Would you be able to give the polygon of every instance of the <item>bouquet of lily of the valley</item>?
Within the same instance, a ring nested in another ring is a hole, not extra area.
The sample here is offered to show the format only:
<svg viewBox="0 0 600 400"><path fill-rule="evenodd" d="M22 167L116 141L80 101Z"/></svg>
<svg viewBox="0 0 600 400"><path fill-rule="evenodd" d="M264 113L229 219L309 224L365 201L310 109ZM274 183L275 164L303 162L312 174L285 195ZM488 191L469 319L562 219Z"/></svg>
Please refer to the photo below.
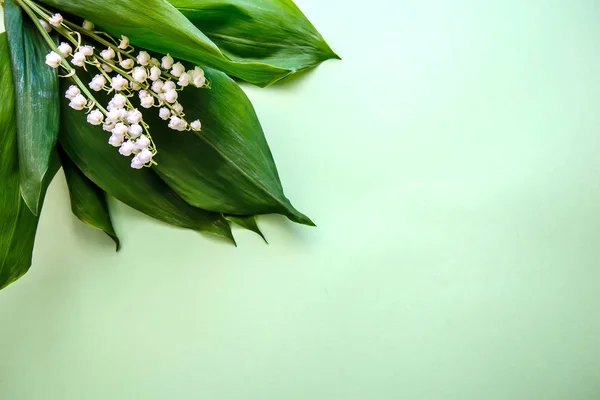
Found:
<svg viewBox="0 0 600 400"><path fill-rule="evenodd" d="M269 147L251 103L232 77L263 87L336 56L292 0L0 0L4 10L5 33L0 33L0 290L21 277L30 267L37 224L48 185L62 165L68 186L73 213L83 222L108 234L119 248L119 240L112 226L107 200L108 195L152 217L169 224L233 240L231 222L262 235L255 220L258 214L279 213L300 224L313 225L312 220L294 208L285 196Z"/></svg>

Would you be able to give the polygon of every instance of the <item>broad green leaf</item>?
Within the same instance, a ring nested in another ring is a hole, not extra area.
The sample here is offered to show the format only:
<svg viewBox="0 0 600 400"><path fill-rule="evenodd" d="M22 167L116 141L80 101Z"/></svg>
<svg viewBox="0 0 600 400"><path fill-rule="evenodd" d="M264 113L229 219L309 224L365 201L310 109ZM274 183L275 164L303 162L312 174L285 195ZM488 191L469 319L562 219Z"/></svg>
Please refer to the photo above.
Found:
<svg viewBox="0 0 600 400"><path fill-rule="evenodd" d="M5 0L5 16L6 32L10 49L13 80L15 87L16 110L21 194L31 211L37 215L41 205L44 179L49 169L51 155L54 150L58 135L59 115L58 84L57 71L45 65L45 56L49 51L48 47L32 22L12 0Z"/></svg>
<svg viewBox="0 0 600 400"><path fill-rule="evenodd" d="M225 218L219 213L213 213L193 207L188 204L162 181L152 169L133 170L130 166L130 158L121 156L117 149L107 143L109 135L99 127L88 124L84 112L74 110L69 107L66 98L62 105L61 129L59 139L60 144L69 157L86 176L105 192L126 204L152 217L172 225L209 233L233 240L231 230ZM69 79L63 79L61 89L63 93L71 83Z"/></svg>
<svg viewBox="0 0 600 400"><path fill-rule="evenodd" d="M181 92L179 99L190 121L199 118L202 123L202 132L178 132L166 128L167 123L159 118L155 109L145 113L146 120L153 128L151 132L159 152L156 158L158 165L153 167L164 180L190 204L207 210L235 215L253 215L279 213L298 223L314 225L310 219L295 209L284 194L272 155L255 112L249 100L239 86L223 73L208 69L205 74L212 82L212 89L198 89L190 87Z"/></svg>
<svg viewBox="0 0 600 400"><path fill-rule="evenodd" d="M19 278L27 272L31 265L32 255L38 221L38 217L33 214L22 199L19 187L19 176L16 119L14 92L10 68L9 52L5 33L0 33L0 179L0 289L4 288ZM46 175L42 190L43 194L58 168L55 157L53 157L49 172Z"/></svg>
<svg viewBox="0 0 600 400"><path fill-rule="evenodd" d="M251 231L257 233L268 245L268 242L262 232L258 226L257 221L255 216L226 216L227 219L243 228Z"/></svg>
<svg viewBox="0 0 600 400"><path fill-rule="evenodd" d="M259 86L267 86L291 74L288 69L277 67L260 62L237 62L230 59L220 51L218 47L180 12L166 0L123 0L107 2L103 0L42 0L42 2L57 9L92 21L101 29L116 37L127 35L133 45L165 54L169 53L174 57L215 68Z"/></svg>
<svg viewBox="0 0 600 400"><path fill-rule="evenodd" d="M331 49L319 33L294 3L289 0L168 0L218 46L221 51L232 60L243 62L261 62L294 72L315 66L328 59L339 58Z"/></svg>
<svg viewBox="0 0 600 400"><path fill-rule="evenodd" d="M120 242L114 230L110 216L107 202L106 193L85 176L62 150L60 153L61 162L65 175L69 191L72 212L76 216L84 223L92 227L103 231L115 242L117 251L120 249Z"/></svg>

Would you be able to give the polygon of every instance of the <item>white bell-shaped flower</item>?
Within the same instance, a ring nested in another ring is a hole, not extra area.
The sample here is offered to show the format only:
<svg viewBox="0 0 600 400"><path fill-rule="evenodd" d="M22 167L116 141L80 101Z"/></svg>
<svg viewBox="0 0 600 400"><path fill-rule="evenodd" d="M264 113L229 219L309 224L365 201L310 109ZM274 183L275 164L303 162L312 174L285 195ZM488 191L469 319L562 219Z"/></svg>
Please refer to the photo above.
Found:
<svg viewBox="0 0 600 400"><path fill-rule="evenodd" d="M63 42L62 41L58 47L59 52L61 53L63 57L67 57L72 54L73 50L71 46L67 43Z"/></svg>
<svg viewBox="0 0 600 400"><path fill-rule="evenodd" d="M151 143L148 137L144 135L142 135L135 141L136 148L140 150L145 149L149 147Z"/></svg>
<svg viewBox="0 0 600 400"><path fill-rule="evenodd" d="M195 87L200 88L206 83L206 80L204 72L201 68L196 66L192 72L192 82Z"/></svg>
<svg viewBox="0 0 600 400"><path fill-rule="evenodd" d="M129 131L128 131L131 137L136 138L140 136L142 134L143 130L142 126L141 125L136 123L137 124L133 124L129 127Z"/></svg>
<svg viewBox="0 0 600 400"><path fill-rule="evenodd" d="M109 73L113 72L113 67L112 69L109 65L105 64L102 64L102 68L105 72Z"/></svg>
<svg viewBox="0 0 600 400"><path fill-rule="evenodd" d="M140 151L140 152L136 157L144 164L145 164L151 161L153 156L151 151L149 149L145 148Z"/></svg>
<svg viewBox="0 0 600 400"><path fill-rule="evenodd" d="M150 80L154 81L153 82L158 80L160 77L162 72L160 68L155 66L152 66L150 70Z"/></svg>
<svg viewBox="0 0 600 400"><path fill-rule="evenodd" d="M134 65L135 64L133 59L126 58L128 59L124 59L119 63L121 67L122 67L127 70L130 70Z"/></svg>
<svg viewBox="0 0 600 400"><path fill-rule="evenodd" d="M169 103L174 103L176 102L178 98L178 94L176 90L174 89L169 89L165 94L165 101L167 101Z"/></svg>
<svg viewBox="0 0 600 400"><path fill-rule="evenodd" d="M99 125L103 123L103 119L104 117L102 113L98 110L92 110L87 116L87 122L93 125Z"/></svg>
<svg viewBox="0 0 600 400"><path fill-rule="evenodd" d="M95 75L91 82L89 84L90 88L95 91L101 91L104 87L106 84L106 78L102 75L98 74L96 75Z"/></svg>
<svg viewBox="0 0 600 400"><path fill-rule="evenodd" d="M71 58L71 63L76 66L82 67L84 66L86 61L86 57L82 52L78 51L74 53L72 59Z"/></svg>
<svg viewBox="0 0 600 400"><path fill-rule="evenodd" d="M129 111L127 115L127 119L129 123L134 124L138 123L142 120L143 116L141 112L137 109L132 109L134 110Z"/></svg>
<svg viewBox="0 0 600 400"><path fill-rule="evenodd" d="M178 114L182 114L183 112L183 107L180 103L176 103L172 105L173 110Z"/></svg>
<svg viewBox="0 0 600 400"><path fill-rule="evenodd" d="M103 130L108 132L112 132L116 125L114 122L105 122L103 125Z"/></svg>
<svg viewBox="0 0 600 400"><path fill-rule="evenodd" d="M119 147L123 144L124 138L125 137L121 136L113 134L113 135L110 136L108 143L114 147Z"/></svg>
<svg viewBox="0 0 600 400"><path fill-rule="evenodd" d="M122 75L117 75L116 77L112 79L111 86L114 90L120 91L128 87L129 85L129 81L121 76Z"/></svg>
<svg viewBox="0 0 600 400"><path fill-rule="evenodd" d="M137 59L137 61L140 65L145 66L149 64L151 58L148 52L144 51L140 51L138 54Z"/></svg>
<svg viewBox="0 0 600 400"><path fill-rule="evenodd" d="M162 107L159 111L159 117L164 120L165 120L169 119L171 115L171 111L167 108L166 107Z"/></svg>
<svg viewBox="0 0 600 400"><path fill-rule="evenodd" d="M83 95L79 94L72 99L71 100L69 104L70 107L76 110L81 110L85 107L87 103L87 100Z"/></svg>
<svg viewBox="0 0 600 400"><path fill-rule="evenodd" d="M135 148L135 144L131 141L125 141L120 147L119 152L121 155L126 156L130 156L133 152Z"/></svg>
<svg viewBox="0 0 600 400"><path fill-rule="evenodd" d="M146 68L142 67L137 67L133 69L132 76L134 80L138 82L143 83L147 80L148 74Z"/></svg>
<svg viewBox="0 0 600 400"><path fill-rule="evenodd" d="M141 99L140 98L140 103L141 107L148 109L148 108L152 108L154 105L154 98L150 97L152 96L148 96Z"/></svg>
<svg viewBox="0 0 600 400"><path fill-rule="evenodd" d="M114 50L112 48L108 48L106 49L101 51L100 54L100 55L104 60L109 61L113 60L114 59L116 55Z"/></svg>
<svg viewBox="0 0 600 400"><path fill-rule="evenodd" d="M191 76L186 72L185 72L181 74L178 81L178 85L182 87L186 87L189 85L191 78Z"/></svg>
<svg viewBox="0 0 600 400"><path fill-rule="evenodd" d="M52 26L46 21L42 19L38 20L46 32L50 33L52 30Z"/></svg>
<svg viewBox="0 0 600 400"><path fill-rule="evenodd" d="M59 27L62 23L63 22L63 18L61 14L57 13L55 14L49 18L49 22L52 26Z"/></svg>
<svg viewBox="0 0 600 400"><path fill-rule="evenodd" d="M80 88L75 85L71 85L67 90L65 93L65 97L68 99L73 99L73 98L81 93Z"/></svg>
<svg viewBox="0 0 600 400"><path fill-rule="evenodd" d="M167 56L162 57L162 61L161 65L163 69L168 70L172 68L174 61L174 60L170 55L170 54L165 55Z"/></svg>
<svg viewBox="0 0 600 400"><path fill-rule="evenodd" d="M80 46L78 50L80 52L86 56L92 56L94 52L94 47L93 47L89 45L83 45L85 46Z"/></svg>
<svg viewBox="0 0 600 400"><path fill-rule="evenodd" d="M163 92L164 86L164 82L161 80L156 80L156 81L152 83L151 90L156 93L158 94Z"/></svg>
<svg viewBox="0 0 600 400"><path fill-rule="evenodd" d="M185 72L185 68L183 64L179 62L178 62L174 64L171 71L171 74L178 78Z"/></svg>
<svg viewBox="0 0 600 400"><path fill-rule="evenodd" d="M120 122L116 124L114 129L112 131L113 135L121 136L121 137L125 136L128 132L129 128L128 126L121 122Z"/></svg>
<svg viewBox="0 0 600 400"><path fill-rule="evenodd" d="M122 34L121 39L118 48L124 50L128 48L130 43L129 38L123 35Z"/></svg>
<svg viewBox="0 0 600 400"><path fill-rule="evenodd" d="M132 159L131 164L131 168L137 169L141 169L144 167L144 163L136 156Z"/></svg>
<svg viewBox="0 0 600 400"><path fill-rule="evenodd" d="M52 51L46 55L45 62L48 65L53 68L57 68L61 65L62 58L59 54L53 51Z"/></svg>
<svg viewBox="0 0 600 400"><path fill-rule="evenodd" d="M198 120L196 120L190 123L190 125L191 129L195 131L200 131L201 129L201 122Z"/></svg>

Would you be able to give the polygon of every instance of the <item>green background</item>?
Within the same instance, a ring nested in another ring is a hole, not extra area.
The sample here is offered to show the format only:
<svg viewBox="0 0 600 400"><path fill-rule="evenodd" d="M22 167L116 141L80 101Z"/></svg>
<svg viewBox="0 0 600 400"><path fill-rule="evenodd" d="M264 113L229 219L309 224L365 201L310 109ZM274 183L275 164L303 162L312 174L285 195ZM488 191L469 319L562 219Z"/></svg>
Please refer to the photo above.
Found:
<svg viewBox="0 0 600 400"><path fill-rule="evenodd" d="M280 217L262 217L259 222L271 244L248 232L236 231L239 248L158 223L117 202L111 202L124 249L116 255L111 240L79 223L71 214L62 173L51 187L43 214L30 274L0 293L0 396L1 400L210 399L599 399L600 395L600 55L600 3L595 0L428 0L396 1L300 0L296 1L344 60L326 63L313 72L266 90L245 86L263 124L289 197L320 226L315 229L293 225Z"/></svg>

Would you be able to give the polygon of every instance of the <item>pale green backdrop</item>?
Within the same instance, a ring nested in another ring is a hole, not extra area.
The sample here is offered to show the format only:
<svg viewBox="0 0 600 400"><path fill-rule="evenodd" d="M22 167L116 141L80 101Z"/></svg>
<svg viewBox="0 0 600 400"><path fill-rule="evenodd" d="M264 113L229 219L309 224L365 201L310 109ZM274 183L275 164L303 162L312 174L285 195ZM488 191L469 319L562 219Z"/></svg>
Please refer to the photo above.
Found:
<svg viewBox="0 0 600 400"><path fill-rule="evenodd" d="M26 277L0 293L0 396L1 400L258 399L297 400L428 399L540 399L591 400L600 398L600 5L597 0L454 0L396 1L300 0L296 1L344 60L328 63L299 79L265 90L245 86L263 123L289 197L320 226L315 229L294 225L277 216L259 219L271 245L250 233L237 231L238 248L157 223L117 202L111 203L124 250L115 255L111 241L72 218L62 175L52 184L37 239L33 268Z"/></svg>

